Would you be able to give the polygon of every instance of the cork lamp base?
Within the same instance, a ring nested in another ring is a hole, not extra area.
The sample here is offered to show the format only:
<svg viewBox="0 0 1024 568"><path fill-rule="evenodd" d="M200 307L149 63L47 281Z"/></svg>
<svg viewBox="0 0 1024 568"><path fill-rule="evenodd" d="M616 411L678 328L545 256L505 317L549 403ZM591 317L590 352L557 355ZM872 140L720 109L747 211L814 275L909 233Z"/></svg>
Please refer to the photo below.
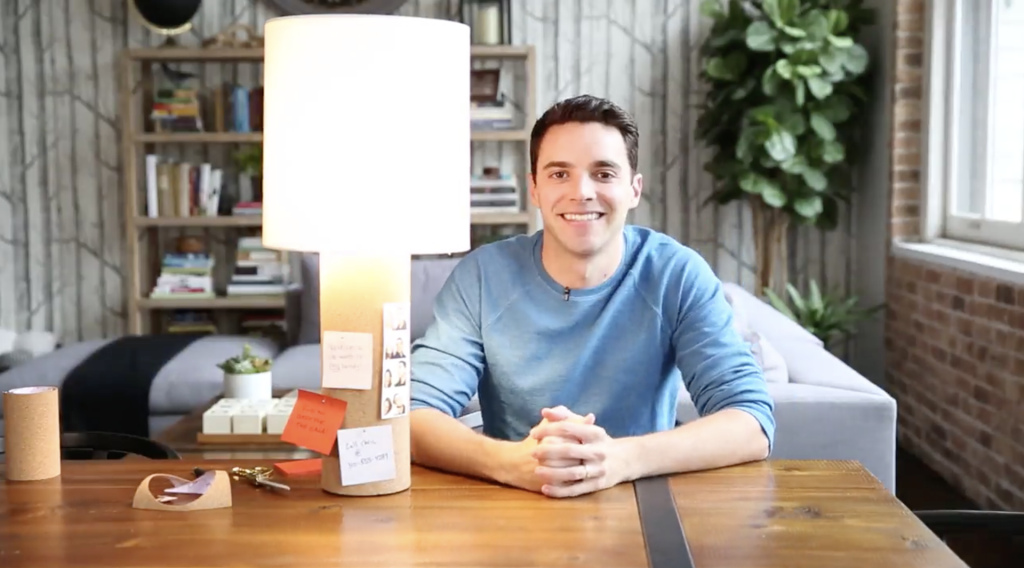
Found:
<svg viewBox="0 0 1024 568"><path fill-rule="evenodd" d="M381 406L384 342L384 303L409 303L411 299L411 256L406 254L367 256L355 256L320 253L319 258L320 312L321 339L326 331L365 333L373 335L373 373L372 388L368 390L321 388L322 394L346 401L347 407L341 429L390 425L392 430L395 473L394 479L343 486L337 444L330 455L322 457L321 487L326 492L347 496L371 496L393 494L409 489L411 482L410 430L408 415L385 419L381 419Z"/></svg>

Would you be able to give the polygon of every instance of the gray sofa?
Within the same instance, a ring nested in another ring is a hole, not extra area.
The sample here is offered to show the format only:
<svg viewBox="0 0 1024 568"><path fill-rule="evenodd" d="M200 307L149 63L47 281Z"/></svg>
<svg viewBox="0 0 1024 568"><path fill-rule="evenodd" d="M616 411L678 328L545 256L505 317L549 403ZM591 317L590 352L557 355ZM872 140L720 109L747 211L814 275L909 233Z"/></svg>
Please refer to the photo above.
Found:
<svg viewBox="0 0 1024 568"><path fill-rule="evenodd" d="M748 331L772 356L765 356L765 369L774 356L768 388L776 403L777 434L773 458L858 460L892 492L895 488L896 400L825 350L813 335L740 287L727 283L725 289ZM257 352L274 358L273 377L276 388L317 388L319 384L319 323L316 256L308 255L302 258L302 282L313 284L292 291L288 304L290 338L288 346L282 350L269 341L254 341L248 337L214 336L199 340L169 362L154 379L150 400L150 427L153 434L220 393L222 377L215 364L241 349L242 343L249 342ZM0 390L33 385L60 385L65 374L106 341L91 341L70 345L0 375ZM454 259L413 261L411 339L419 338L432 321L432 300L458 260ZM680 394L678 416L681 424L696 418L694 407L685 389ZM480 425L479 410L474 401L464 410L461 420L475 429Z"/></svg>

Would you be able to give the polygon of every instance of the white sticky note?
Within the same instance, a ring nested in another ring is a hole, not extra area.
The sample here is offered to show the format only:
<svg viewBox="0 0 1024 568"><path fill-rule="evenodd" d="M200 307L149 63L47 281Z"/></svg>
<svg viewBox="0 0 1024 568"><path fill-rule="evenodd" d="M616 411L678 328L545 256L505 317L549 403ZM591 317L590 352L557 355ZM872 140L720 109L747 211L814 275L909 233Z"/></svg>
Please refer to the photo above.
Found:
<svg viewBox="0 0 1024 568"><path fill-rule="evenodd" d="M372 389L373 369L373 334L367 333L324 331L321 349L322 353L322 386L328 388L367 390Z"/></svg>
<svg viewBox="0 0 1024 568"><path fill-rule="evenodd" d="M395 479L396 473L391 425L372 426L374 427L342 429L337 431L341 481L343 486L355 485Z"/></svg>

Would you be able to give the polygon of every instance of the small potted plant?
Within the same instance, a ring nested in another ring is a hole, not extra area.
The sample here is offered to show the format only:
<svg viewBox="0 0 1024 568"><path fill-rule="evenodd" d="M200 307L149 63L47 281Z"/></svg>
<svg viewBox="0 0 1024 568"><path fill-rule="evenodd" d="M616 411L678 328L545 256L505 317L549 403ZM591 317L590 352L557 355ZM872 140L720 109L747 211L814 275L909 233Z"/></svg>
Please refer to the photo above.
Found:
<svg viewBox="0 0 1024 568"><path fill-rule="evenodd" d="M242 353L227 359L217 366L224 371L224 397L254 400L268 400L272 398L271 359L253 355L250 345L246 344L243 348Z"/></svg>

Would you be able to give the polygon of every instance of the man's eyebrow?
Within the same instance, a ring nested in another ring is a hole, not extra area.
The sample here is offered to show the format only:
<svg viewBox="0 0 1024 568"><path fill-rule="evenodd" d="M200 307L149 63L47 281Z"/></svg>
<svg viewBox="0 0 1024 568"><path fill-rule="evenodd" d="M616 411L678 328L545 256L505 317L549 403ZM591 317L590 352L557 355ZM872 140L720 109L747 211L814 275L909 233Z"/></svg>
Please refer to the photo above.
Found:
<svg viewBox="0 0 1024 568"><path fill-rule="evenodd" d="M569 162L561 161L551 161L544 165L543 169L560 168L570 168L573 166Z"/></svg>
<svg viewBox="0 0 1024 568"><path fill-rule="evenodd" d="M593 167L602 168L607 168L617 170L621 169L619 165L615 162L610 160L599 160L592 163Z"/></svg>

